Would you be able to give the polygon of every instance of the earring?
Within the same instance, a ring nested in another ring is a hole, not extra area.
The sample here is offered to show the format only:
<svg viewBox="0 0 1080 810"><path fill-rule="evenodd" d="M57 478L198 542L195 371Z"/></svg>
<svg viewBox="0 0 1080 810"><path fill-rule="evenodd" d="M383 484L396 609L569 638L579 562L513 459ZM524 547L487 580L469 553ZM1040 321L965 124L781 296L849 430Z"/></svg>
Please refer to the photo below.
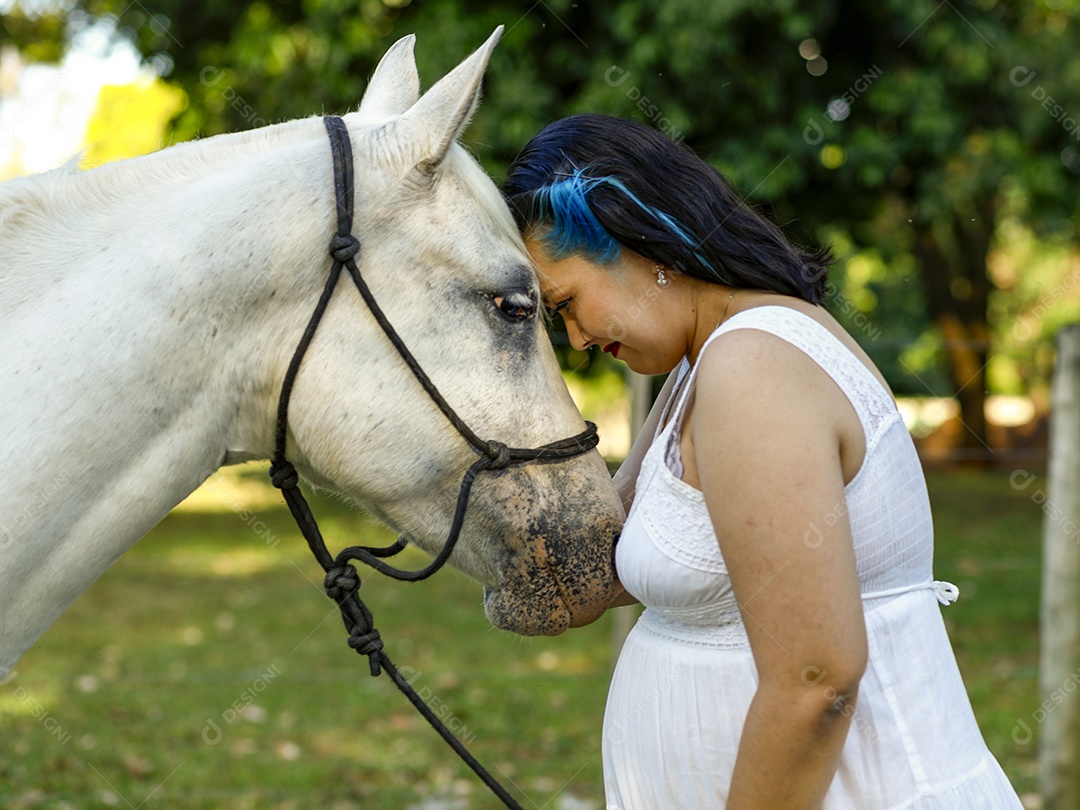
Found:
<svg viewBox="0 0 1080 810"><path fill-rule="evenodd" d="M656 271L657 277L656 282L659 286L663 287L667 286L669 282L665 274L664 268L658 263L656 265Z"/></svg>

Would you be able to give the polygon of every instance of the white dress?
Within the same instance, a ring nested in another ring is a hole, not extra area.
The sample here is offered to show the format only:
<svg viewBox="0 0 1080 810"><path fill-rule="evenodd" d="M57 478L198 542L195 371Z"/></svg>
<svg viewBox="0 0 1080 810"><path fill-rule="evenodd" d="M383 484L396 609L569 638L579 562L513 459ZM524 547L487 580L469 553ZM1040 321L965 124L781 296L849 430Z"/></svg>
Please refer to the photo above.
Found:
<svg viewBox="0 0 1080 810"><path fill-rule="evenodd" d="M835 508L821 521L850 520L869 645L869 659L838 769L823 804L823 809L898 810L1022 810L1021 802L980 735L938 607L956 599L956 587L932 580L933 535L930 508L921 467L914 446L891 397L874 376L835 336L809 316L786 307L770 306L747 310L730 318L708 339L739 328L754 328L776 335L805 352L829 374L852 403L866 434L866 456L857 476L845 487L845 504ZM724 562L701 492L682 481L677 438L696 367L684 383L667 425L660 428L640 467L635 499L615 552L620 582L647 607L624 644L609 692L603 730L603 766L608 810L708 810L725 806L743 723L757 684L756 669ZM813 543L816 526L810 525L806 540Z"/></svg>

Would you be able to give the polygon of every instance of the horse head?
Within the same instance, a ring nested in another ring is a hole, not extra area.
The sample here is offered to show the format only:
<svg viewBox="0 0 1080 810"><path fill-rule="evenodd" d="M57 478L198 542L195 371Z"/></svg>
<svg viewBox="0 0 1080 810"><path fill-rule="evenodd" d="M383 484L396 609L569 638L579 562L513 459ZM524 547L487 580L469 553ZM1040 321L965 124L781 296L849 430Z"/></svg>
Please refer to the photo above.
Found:
<svg viewBox="0 0 1080 810"><path fill-rule="evenodd" d="M81 173L70 167L0 184L0 422L8 426L0 445L9 485L0 492L0 668L11 665L87 586L221 465L274 456L277 404L287 367L326 282L337 219L330 143L322 120L317 117L196 141ZM355 260L381 308L434 384L478 437L513 447L536 447L576 435L585 425L569 397L539 315L537 279L501 195L457 139L473 112L495 36L421 98L410 38L395 44L378 66L359 110L345 117L356 168L353 233L363 246ZM437 552L450 526L463 473L478 458L413 377L352 285L339 283L295 379L288 417L287 456L308 481L356 501L430 553ZM486 610L494 624L522 633L556 633L601 615L613 591L612 549L623 514L601 457L594 451L572 459L485 471L475 483L462 534L449 562L486 585Z"/></svg>
<svg viewBox="0 0 1080 810"><path fill-rule="evenodd" d="M536 275L498 189L457 140L478 104L482 77L501 28L478 50L421 97L411 36L394 44L377 67L358 111L345 117L356 165L354 233L362 245L356 263L385 314L442 395L478 436L514 447L535 447L582 432L584 423L568 393L543 325ZM353 499L429 553L436 554L447 536L463 472L478 458L412 376L351 285L345 282L334 296L301 367L289 411L288 453L303 477L321 487ZM572 459L519 466L482 474L476 482L461 537L449 563L485 584L485 609L493 624L523 634L553 634L594 620L605 610L613 591L612 549L624 515L601 457L594 451Z"/></svg>

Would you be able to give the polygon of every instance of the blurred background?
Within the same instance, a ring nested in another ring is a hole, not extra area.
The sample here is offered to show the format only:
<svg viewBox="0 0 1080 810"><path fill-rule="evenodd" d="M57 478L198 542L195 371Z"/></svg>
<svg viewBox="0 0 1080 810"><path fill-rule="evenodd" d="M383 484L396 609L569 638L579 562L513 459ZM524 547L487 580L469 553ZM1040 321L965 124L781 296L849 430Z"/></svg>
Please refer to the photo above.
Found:
<svg viewBox="0 0 1080 810"><path fill-rule="evenodd" d="M507 29L487 71L484 100L464 142L498 182L519 148L547 121L575 112L604 112L644 121L695 149L800 244L831 243L840 259L830 275L828 307L861 343L890 381L928 470L938 530L937 576L959 583L963 597L945 614L983 732L1030 807L1039 807L1036 754L1045 706L1038 689L1040 548L1054 335L1080 318L1080 5L1074 0L781 0L768 4L729 0L469 2L462 0L37 0L0 0L0 179L51 169L75 158L85 169L194 138L355 108L377 60L395 39L414 32L421 79L427 88L502 24ZM0 722L10 743L0 758L0 806L6 807L385 807L494 807L387 683L369 681L313 584L319 579L260 469L220 473L94 586L20 664L20 679L0 689ZM373 606L401 659L475 738L475 746L537 807L600 808L599 724L613 649L609 619L558 640L519 640L485 627L478 587L452 574L413 588L372 582ZM601 426L604 454L616 465L632 439L630 384L621 364L606 355L574 352L557 331L552 334L578 405ZM323 504L340 533L378 541L385 531L334 501Z"/></svg>

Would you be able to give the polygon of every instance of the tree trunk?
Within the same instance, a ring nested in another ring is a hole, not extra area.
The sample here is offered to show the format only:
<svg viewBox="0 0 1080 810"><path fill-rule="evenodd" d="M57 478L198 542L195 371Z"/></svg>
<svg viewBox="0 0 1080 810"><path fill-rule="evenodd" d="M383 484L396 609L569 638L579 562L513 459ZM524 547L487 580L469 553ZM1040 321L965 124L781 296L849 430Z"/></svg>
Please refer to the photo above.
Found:
<svg viewBox="0 0 1080 810"><path fill-rule="evenodd" d="M1037 724L1041 723L1039 752L1040 782L1044 810L1075 810L1080 807L1080 543L1080 381L1080 323L1063 328L1058 335L1058 357L1053 383L1051 409L1051 437L1047 493L1042 503L1044 514L1044 558L1043 563L1041 692L1043 701L1030 718Z"/></svg>
<svg viewBox="0 0 1080 810"><path fill-rule="evenodd" d="M957 214L951 224L949 246L953 250L947 251L940 236L927 222L915 222L915 252L921 263L921 276L929 314L941 331L954 393L960 407L961 430L957 449L960 460L975 465L987 464L993 453L989 446L985 413L986 393L986 370L989 354L989 332L987 310L990 285L986 270L986 262L993 225L993 204L987 204L974 223L964 222Z"/></svg>

